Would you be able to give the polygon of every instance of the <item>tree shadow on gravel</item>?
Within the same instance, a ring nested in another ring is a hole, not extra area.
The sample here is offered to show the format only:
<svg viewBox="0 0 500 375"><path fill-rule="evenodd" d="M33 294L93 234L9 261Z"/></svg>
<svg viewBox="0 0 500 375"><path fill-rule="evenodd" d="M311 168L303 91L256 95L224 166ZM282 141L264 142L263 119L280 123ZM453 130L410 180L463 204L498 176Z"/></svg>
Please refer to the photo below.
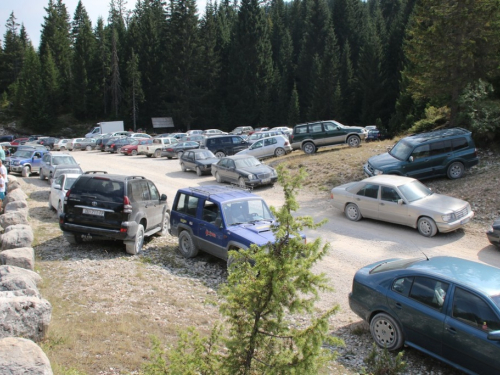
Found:
<svg viewBox="0 0 500 375"><path fill-rule="evenodd" d="M38 220L45 223L58 223L58 218L56 212L52 210L48 207L48 198L47 200L47 205L45 206L37 207L33 207L29 208L28 212L29 216L33 218L34 217Z"/></svg>
<svg viewBox="0 0 500 375"><path fill-rule="evenodd" d="M39 202L47 202L48 205L49 196L50 192L48 191L36 191L29 194L29 199Z"/></svg>

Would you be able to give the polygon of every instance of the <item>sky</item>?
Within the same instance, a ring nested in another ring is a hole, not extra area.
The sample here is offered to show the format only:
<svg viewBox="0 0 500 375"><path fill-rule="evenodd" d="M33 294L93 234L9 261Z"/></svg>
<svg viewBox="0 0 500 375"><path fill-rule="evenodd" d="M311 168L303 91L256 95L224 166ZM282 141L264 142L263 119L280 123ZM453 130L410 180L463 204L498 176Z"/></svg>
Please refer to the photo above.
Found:
<svg viewBox="0 0 500 375"><path fill-rule="evenodd" d="M41 26L47 13L44 8L48 6L49 0L0 0L0 39L3 39L5 32L5 25L12 11L18 24L24 24L30 39L35 49L38 49L41 31ZM109 11L109 0L81 0L90 18L94 27L100 15L106 23ZM72 20L77 5L79 0L63 0L70 16L70 20ZM197 0L198 10L198 14L203 14L205 9L206 0ZM132 9L135 7L136 0L127 0L127 8Z"/></svg>

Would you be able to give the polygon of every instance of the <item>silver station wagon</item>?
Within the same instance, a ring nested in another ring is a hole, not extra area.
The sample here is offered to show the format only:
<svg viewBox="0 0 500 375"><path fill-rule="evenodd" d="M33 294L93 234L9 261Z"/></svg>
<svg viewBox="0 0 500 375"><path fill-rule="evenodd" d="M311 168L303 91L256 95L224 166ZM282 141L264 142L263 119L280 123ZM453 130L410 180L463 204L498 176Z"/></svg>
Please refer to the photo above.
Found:
<svg viewBox="0 0 500 375"><path fill-rule="evenodd" d="M368 178L358 182L351 182L334 188L330 191L334 207L341 209L349 220L357 221L364 217L409 226L417 229L423 236L432 237L438 232L449 232L459 228L468 222L474 215L469 203L460 199L439 194L433 192L418 180L407 177L391 175L381 175Z"/></svg>

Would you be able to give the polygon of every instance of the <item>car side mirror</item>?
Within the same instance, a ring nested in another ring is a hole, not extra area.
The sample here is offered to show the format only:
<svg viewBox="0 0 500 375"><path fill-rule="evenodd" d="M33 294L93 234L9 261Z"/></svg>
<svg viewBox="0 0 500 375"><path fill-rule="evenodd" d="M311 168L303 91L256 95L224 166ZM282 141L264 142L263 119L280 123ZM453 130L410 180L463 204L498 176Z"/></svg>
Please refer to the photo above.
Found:
<svg viewBox="0 0 500 375"><path fill-rule="evenodd" d="M162 194L160 197L160 201L167 201L167 196L166 194Z"/></svg>
<svg viewBox="0 0 500 375"><path fill-rule="evenodd" d="M54 183L53 188L57 190L61 190L61 185L57 184L55 184Z"/></svg>
<svg viewBox="0 0 500 375"><path fill-rule="evenodd" d="M413 162L414 161L414 157L412 156L410 156L408 160L410 161L408 162Z"/></svg>
<svg viewBox="0 0 500 375"><path fill-rule="evenodd" d="M488 333L487 338L488 340L495 341L500 341L500 331L498 330L496 331L492 331Z"/></svg>
<svg viewBox="0 0 500 375"><path fill-rule="evenodd" d="M403 199L398 199L397 203L399 204L397 205L403 205L404 203Z"/></svg>

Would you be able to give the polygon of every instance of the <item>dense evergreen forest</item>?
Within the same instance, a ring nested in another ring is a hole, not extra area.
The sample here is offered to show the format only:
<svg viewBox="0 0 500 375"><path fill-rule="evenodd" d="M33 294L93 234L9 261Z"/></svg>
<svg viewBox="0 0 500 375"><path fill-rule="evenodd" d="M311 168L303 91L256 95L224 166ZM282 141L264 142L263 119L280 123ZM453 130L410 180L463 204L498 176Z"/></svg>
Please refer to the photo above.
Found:
<svg viewBox="0 0 500 375"><path fill-rule="evenodd" d="M176 127L186 129L215 127L228 130L240 125L263 126L293 125L306 121L332 119L351 125L376 124L393 134L408 129L426 129L438 124L459 125L472 129L476 135L492 138L498 135L500 111L494 90L500 83L499 65L500 21L498 0L477 1L407 0L272 0L264 1L252 0L209 2L205 10L198 11L195 0L138 0L133 11L125 11L125 0L111 0L108 20L99 19L93 26L81 0L71 16L63 0L48 0L38 48L33 46L21 21L12 12L6 23L6 31L0 46L0 89L2 110L22 119L25 125L47 133L64 114L83 122L118 119L126 121L127 127L151 127L151 117L173 117Z"/></svg>

